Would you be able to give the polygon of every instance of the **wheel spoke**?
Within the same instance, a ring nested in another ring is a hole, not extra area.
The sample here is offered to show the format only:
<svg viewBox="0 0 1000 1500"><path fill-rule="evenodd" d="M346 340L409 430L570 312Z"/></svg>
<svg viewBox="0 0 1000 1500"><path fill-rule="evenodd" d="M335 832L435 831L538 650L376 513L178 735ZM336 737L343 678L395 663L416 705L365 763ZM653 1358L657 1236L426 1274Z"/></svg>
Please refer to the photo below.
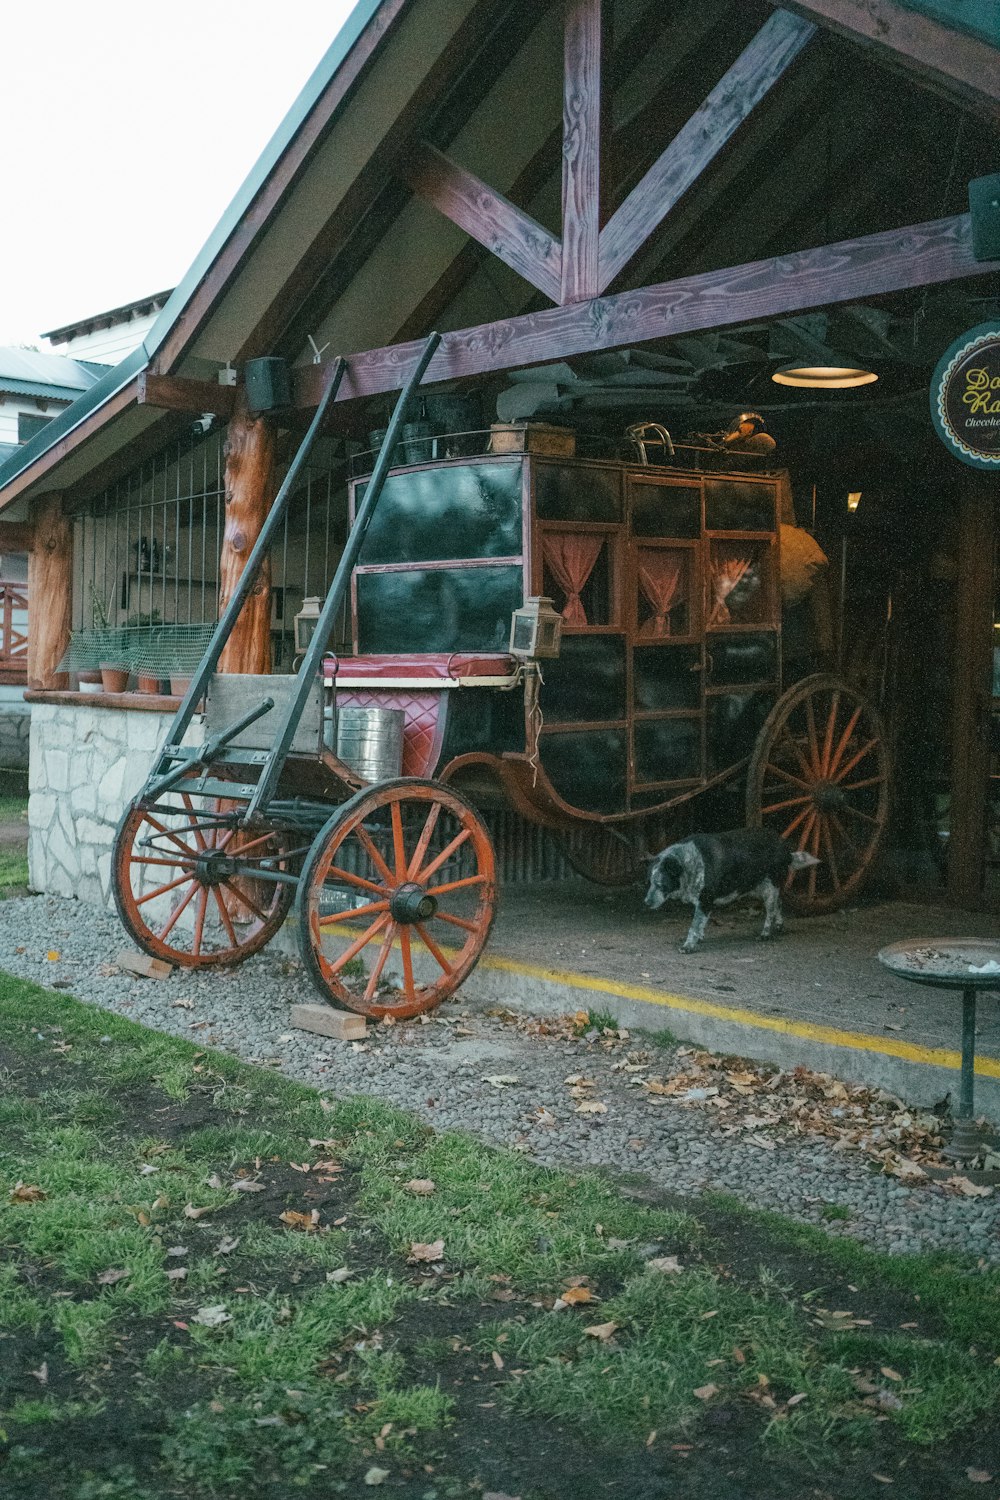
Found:
<svg viewBox="0 0 1000 1500"><path fill-rule="evenodd" d="M780 743L785 744L791 749L799 764L807 781L803 784L811 786L817 777L814 768L810 766L801 747L786 729L781 738Z"/></svg>
<svg viewBox="0 0 1000 1500"><path fill-rule="evenodd" d="M369 1004L374 996L377 985L392 947L394 937L397 929L395 923L391 923L387 930L380 949L378 957L370 975L364 993L364 1001Z"/></svg>
<svg viewBox="0 0 1000 1500"><path fill-rule="evenodd" d="M353 831L365 849L381 879L390 887L394 887L397 882L371 837L360 821ZM372 889L379 889L373 885Z"/></svg>
<svg viewBox="0 0 1000 1500"><path fill-rule="evenodd" d="M766 806L761 809L762 814L767 814L813 802L811 796L799 796Z"/></svg>
<svg viewBox="0 0 1000 1500"><path fill-rule="evenodd" d="M848 846L858 863L862 860L862 853L858 846L849 832L843 825L835 813L830 813L830 822L844 843Z"/></svg>
<svg viewBox="0 0 1000 1500"><path fill-rule="evenodd" d="M193 854L190 862L140 854L136 854L131 862L135 864L152 865L185 870L190 873L194 859Z"/></svg>
<svg viewBox="0 0 1000 1500"><path fill-rule="evenodd" d="M414 880L425 856L435 829L440 814L442 803L434 802L431 807L407 870L407 879Z"/></svg>
<svg viewBox="0 0 1000 1500"><path fill-rule="evenodd" d="M400 945L403 970L404 994L407 1000L412 1003L416 997L416 992L413 971L411 941L410 932L408 926L400 926Z"/></svg>
<svg viewBox="0 0 1000 1500"><path fill-rule="evenodd" d="M807 697L805 701L808 741L812 770L814 775L818 775L820 771L818 740L812 697Z"/></svg>
<svg viewBox="0 0 1000 1500"><path fill-rule="evenodd" d="M366 915L387 911L390 903L386 899L376 902L372 902L360 907L341 912L324 915L317 918L319 926L323 928L337 924L351 921Z"/></svg>
<svg viewBox="0 0 1000 1500"><path fill-rule="evenodd" d="M233 924L231 916L226 905L225 900L219 887L213 887L213 894L225 927L231 943L234 948L239 946L238 939Z"/></svg>
<svg viewBox="0 0 1000 1500"><path fill-rule="evenodd" d="M162 886L136 899L136 905L140 906L186 883L193 878L189 872Z"/></svg>
<svg viewBox="0 0 1000 1500"><path fill-rule="evenodd" d="M262 922L267 920L267 913L261 909L251 897L229 880L224 880L223 884L236 900L247 906Z"/></svg>
<svg viewBox="0 0 1000 1500"><path fill-rule="evenodd" d="M834 780L839 783L865 758L873 751L877 749L880 743L877 737L868 741L840 770Z"/></svg>
<svg viewBox="0 0 1000 1500"><path fill-rule="evenodd" d="M824 778L828 775L833 746L833 742L840 702L840 690L835 690L832 696L831 705L824 736L824 742L820 767L820 774Z"/></svg>
<svg viewBox="0 0 1000 1500"><path fill-rule="evenodd" d="M414 926L422 941L446 975L450 975L453 971L453 966L449 964L441 950L427 932L423 925L415 922Z"/></svg>
<svg viewBox="0 0 1000 1500"><path fill-rule="evenodd" d="M242 858L259 845L264 844L272 840L274 836L273 831L269 831L245 843L241 841L234 853L234 857ZM227 831L227 836L225 842L218 846L220 851L227 847L238 830L232 829Z"/></svg>
<svg viewBox="0 0 1000 1500"><path fill-rule="evenodd" d="M804 820L808 817L809 813L812 809L812 805L810 801L810 805L797 815L790 824L786 827L781 835L782 839L787 839Z"/></svg>
<svg viewBox="0 0 1000 1500"><path fill-rule="evenodd" d="M823 839L826 850L826 856L834 889L839 890L841 882L832 831L832 819L829 815L822 818L823 830Z"/></svg>
<svg viewBox="0 0 1000 1500"><path fill-rule="evenodd" d="M207 910L209 892L208 887L203 887L200 897L196 914L192 951L196 956L201 954L205 919Z"/></svg>
<svg viewBox="0 0 1000 1500"><path fill-rule="evenodd" d="M879 775L870 777L854 783L841 783L841 791L854 791L859 790L883 783L888 779L884 773Z"/></svg>
<svg viewBox="0 0 1000 1500"><path fill-rule="evenodd" d="M441 885L426 887L427 893L439 896L460 889L478 886L486 883L487 877L483 874L479 874L452 881Z"/></svg>
<svg viewBox="0 0 1000 1500"><path fill-rule="evenodd" d="M331 864L326 871L325 879L335 878L339 881L373 892L381 896L386 894L385 886L377 884L353 873Z"/></svg>
<svg viewBox="0 0 1000 1500"><path fill-rule="evenodd" d="M863 706L859 705L852 714L841 736L833 753L827 773L832 777L838 767L863 711Z"/></svg>
<svg viewBox="0 0 1000 1500"><path fill-rule="evenodd" d="M813 828L812 847L809 852L818 860L819 856L820 841L823 821L822 814L817 813ZM809 867L808 883L810 900L815 900L818 871L819 865L815 864Z"/></svg>
<svg viewBox="0 0 1000 1500"><path fill-rule="evenodd" d="M160 931L159 936L161 940L165 939L173 929L180 916L190 903L201 887L198 881L192 879L190 891L174 909L164 926Z"/></svg>
<svg viewBox="0 0 1000 1500"><path fill-rule="evenodd" d="M771 772L782 779L807 791L811 789L811 782L807 781L776 765L769 761L765 767L764 781L768 772Z"/></svg>
<svg viewBox="0 0 1000 1500"><path fill-rule="evenodd" d="M475 932L479 929L477 923L440 910L434 913L434 919L442 921L459 927L470 932Z"/></svg>
<svg viewBox="0 0 1000 1500"><path fill-rule="evenodd" d="M341 954L334 961L328 961L330 972L336 974L353 958L380 932L384 930L390 920L387 912L379 916L376 921Z"/></svg>
<svg viewBox="0 0 1000 1500"><path fill-rule="evenodd" d="M198 824L198 816L188 793L182 791L181 799L189 815L190 820L189 827L195 838L199 850L204 851L208 848L203 832Z"/></svg>
<svg viewBox="0 0 1000 1500"><path fill-rule="evenodd" d="M862 812L848 803L844 803L842 809L844 812L869 824L876 827L880 826L879 819Z"/></svg>
<svg viewBox="0 0 1000 1500"><path fill-rule="evenodd" d="M416 879L423 884L447 861L456 850L471 837L471 829L463 828L435 858L430 864L423 869Z"/></svg>
<svg viewBox="0 0 1000 1500"><path fill-rule="evenodd" d="M144 815L145 820L159 833L171 842L193 861L197 858L197 850L185 844L179 836L146 811Z"/></svg>
<svg viewBox="0 0 1000 1500"><path fill-rule="evenodd" d="M398 799L394 799L390 806L395 868L395 879L397 883L405 881L407 872L407 865L400 804Z"/></svg>

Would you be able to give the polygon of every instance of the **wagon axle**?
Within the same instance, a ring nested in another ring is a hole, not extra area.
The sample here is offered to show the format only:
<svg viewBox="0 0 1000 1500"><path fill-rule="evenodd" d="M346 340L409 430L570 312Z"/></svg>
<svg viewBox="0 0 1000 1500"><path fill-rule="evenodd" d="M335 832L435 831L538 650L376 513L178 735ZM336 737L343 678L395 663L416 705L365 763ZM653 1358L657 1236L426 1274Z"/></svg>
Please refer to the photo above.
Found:
<svg viewBox="0 0 1000 1500"><path fill-rule="evenodd" d="M429 920L436 914L438 904L435 898L431 895L418 882L404 882L395 889L389 900L389 911L395 921L405 924L412 924Z"/></svg>

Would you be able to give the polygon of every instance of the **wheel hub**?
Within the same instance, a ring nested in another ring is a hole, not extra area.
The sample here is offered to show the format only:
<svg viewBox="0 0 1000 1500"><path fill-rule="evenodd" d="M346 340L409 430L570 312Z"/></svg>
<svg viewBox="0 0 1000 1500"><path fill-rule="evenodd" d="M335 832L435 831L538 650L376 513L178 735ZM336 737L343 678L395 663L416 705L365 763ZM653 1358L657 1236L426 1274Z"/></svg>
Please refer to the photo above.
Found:
<svg viewBox="0 0 1000 1500"><path fill-rule="evenodd" d="M845 795L837 783L829 780L822 780L815 785L812 795L815 806L822 812L829 813L836 813L844 807L846 800Z"/></svg>
<svg viewBox="0 0 1000 1500"><path fill-rule="evenodd" d="M195 877L202 885L214 887L231 878L236 874L236 860L209 849L199 855L194 868Z"/></svg>
<svg viewBox="0 0 1000 1500"><path fill-rule="evenodd" d="M437 909L437 901L416 882L404 882L391 895L389 905L390 913L395 921L405 924L411 924L425 921L434 916Z"/></svg>

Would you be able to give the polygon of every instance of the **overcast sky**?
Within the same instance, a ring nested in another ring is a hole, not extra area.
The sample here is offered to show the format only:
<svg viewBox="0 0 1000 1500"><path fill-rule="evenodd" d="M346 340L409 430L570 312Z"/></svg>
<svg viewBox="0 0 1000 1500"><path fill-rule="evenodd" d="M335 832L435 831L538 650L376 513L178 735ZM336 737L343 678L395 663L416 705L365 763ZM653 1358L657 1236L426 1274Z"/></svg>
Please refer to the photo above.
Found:
<svg viewBox="0 0 1000 1500"><path fill-rule="evenodd" d="M353 0L174 0L162 7L148 7L131 0L37 0L3 7L3 58L0 79L0 344L35 342L44 331L177 284L352 9Z"/></svg>

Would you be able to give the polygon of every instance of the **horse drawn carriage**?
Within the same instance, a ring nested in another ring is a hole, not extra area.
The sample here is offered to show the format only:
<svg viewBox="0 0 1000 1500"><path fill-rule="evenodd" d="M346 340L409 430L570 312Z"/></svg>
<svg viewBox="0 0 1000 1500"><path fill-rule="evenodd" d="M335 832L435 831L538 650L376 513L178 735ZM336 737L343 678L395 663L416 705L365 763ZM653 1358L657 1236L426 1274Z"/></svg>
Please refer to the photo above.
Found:
<svg viewBox="0 0 1000 1500"><path fill-rule="evenodd" d="M877 713L847 682L815 672L790 685L782 676L781 523L775 475L679 454L579 457L568 434L494 434L490 452L461 438L413 453L398 446L402 425L437 342L433 336L399 401L370 473L351 481L348 541L296 675L259 677L218 674L219 656L259 570L298 474L336 393L338 366L144 788L122 817L114 852L114 893L123 923L144 951L184 966L232 965L266 946L296 904L303 959L318 988L331 1002L374 1016L411 1017L450 996L472 970L489 936L497 903L496 864L483 812L502 804L553 832L578 872L611 884L635 879L647 854L667 841L698 798L739 797L741 820L772 827L822 862L794 875L785 899L799 910L831 910L856 892L871 866L888 812L888 763ZM356 707L403 711L402 775L372 782L337 753L337 718ZM196 741L196 714L203 705L204 738ZM329 652L340 619L341 650Z"/></svg>

